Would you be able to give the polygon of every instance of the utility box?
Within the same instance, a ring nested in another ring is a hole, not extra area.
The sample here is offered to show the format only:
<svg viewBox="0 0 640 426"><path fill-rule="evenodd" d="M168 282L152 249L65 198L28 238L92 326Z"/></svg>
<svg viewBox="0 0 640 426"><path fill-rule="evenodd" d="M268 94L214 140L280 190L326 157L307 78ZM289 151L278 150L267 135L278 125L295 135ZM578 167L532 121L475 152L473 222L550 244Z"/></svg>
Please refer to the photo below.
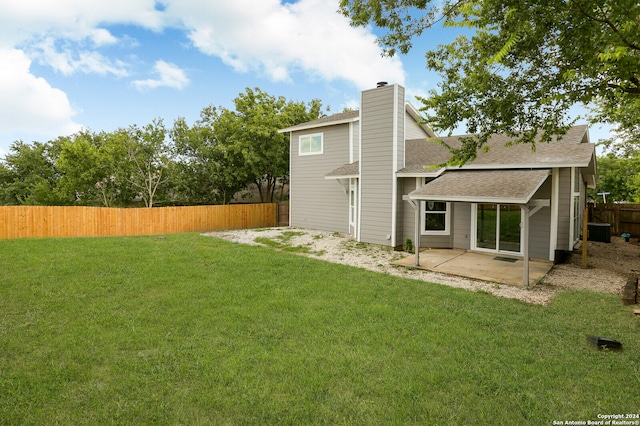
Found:
<svg viewBox="0 0 640 426"><path fill-rule="evenodd" d="M611 243L611 225L608 223L600 223L588 222L588 240L598 242Z"/></svg>

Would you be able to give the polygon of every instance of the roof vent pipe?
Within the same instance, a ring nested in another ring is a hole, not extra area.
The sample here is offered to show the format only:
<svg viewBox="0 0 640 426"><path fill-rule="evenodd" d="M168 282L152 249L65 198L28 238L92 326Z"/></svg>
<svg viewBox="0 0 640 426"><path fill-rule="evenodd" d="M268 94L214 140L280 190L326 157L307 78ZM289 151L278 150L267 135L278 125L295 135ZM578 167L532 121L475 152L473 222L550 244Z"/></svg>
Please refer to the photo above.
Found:
<svg viewBox="0 0 640 426"><path fill-rule="evenodd" d="M386 81L382 81L377 83L377 88L378 88L382 87L387 86L388 83Z"/></svg>

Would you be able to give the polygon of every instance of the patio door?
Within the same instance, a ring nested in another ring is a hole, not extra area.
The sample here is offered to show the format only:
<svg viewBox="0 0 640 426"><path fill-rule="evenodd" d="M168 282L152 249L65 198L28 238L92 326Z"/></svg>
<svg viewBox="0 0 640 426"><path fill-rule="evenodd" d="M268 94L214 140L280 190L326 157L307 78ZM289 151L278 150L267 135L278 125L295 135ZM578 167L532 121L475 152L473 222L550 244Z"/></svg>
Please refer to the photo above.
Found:
<svg viewBox="0 0 640 426"><path fill-rule="evenodd" d="M475 217L472 228L475 236L472 247L474 249L486 251L510 253L511 254L521 254L521 210L520 205L479 203L472 205L472 213Z"/></svg>

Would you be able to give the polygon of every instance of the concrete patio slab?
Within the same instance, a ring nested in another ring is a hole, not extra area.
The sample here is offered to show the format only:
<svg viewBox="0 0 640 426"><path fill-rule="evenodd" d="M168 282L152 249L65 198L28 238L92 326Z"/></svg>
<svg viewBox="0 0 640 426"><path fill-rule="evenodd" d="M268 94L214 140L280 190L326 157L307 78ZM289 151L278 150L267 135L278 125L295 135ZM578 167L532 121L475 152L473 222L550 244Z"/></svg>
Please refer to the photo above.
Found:
<svg viewBox="0 0 640 426"><path fill-rule="evenodd" d="M517 258L499 254L474 252L455 249L421 249L419 258L420 266L414 266L415 259L413 255L392 263L400 266L411 267L497 283L522 286L524 262L522 258ZM553 266L553 261L530 260L529 284L531 285L546 275Z"/></svg>

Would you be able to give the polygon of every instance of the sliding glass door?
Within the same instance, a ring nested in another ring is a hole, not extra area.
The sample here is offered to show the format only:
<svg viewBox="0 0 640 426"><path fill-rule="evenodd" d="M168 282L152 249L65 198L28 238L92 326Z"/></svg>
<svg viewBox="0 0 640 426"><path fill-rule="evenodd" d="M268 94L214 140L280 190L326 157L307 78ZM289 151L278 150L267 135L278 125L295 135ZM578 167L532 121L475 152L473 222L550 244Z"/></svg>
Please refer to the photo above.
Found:
<svg viewBox="0 0 640 426"><path fill-rule="evenodd" d="M520 253L521 229L520 225L521 221L521 211L520 206L507 204L484 204L474 204L475 216L475 248L490 251Z"/></svg>

